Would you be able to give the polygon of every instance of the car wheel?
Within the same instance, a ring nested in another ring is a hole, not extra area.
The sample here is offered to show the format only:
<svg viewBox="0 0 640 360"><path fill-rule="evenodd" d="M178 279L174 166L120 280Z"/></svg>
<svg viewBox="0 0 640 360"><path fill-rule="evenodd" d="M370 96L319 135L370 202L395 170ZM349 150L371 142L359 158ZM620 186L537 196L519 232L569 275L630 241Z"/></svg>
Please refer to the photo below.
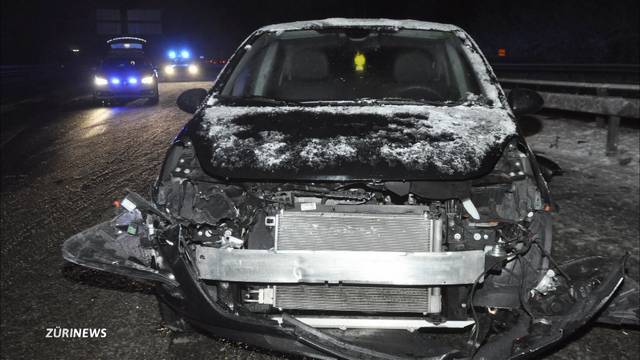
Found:
<svg viewBox="0 0 640 360"><path fill-rule="evenodd" d="M102 99L100 99L95 96L93 96L92 101L91 99L93 105L98 107L102 107L106 105L106 101Z"/></svg>
<svg viewBox="0 0 640 360"><path fill-rule="evenodd" d="M188 322L173 309L162 300L158 298L159 309L162 320L164 325L171 330L177 332L188 332L192 331L192 329Z"/></svg>
<svg viewBox="0 0 640 360"><path fill-rule="evenodd" d="M147 104L152 105L158 104L159 102L159 96L157 93L155 96L150 98L147 100Z"/></svg>

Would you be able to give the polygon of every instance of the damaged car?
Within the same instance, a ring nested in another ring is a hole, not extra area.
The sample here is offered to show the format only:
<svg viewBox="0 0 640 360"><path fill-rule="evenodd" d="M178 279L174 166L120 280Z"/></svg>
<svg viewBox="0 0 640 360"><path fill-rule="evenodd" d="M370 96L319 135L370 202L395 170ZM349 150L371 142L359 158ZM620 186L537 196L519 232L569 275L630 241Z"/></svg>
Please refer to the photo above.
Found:
<svg viewBox="0 0 640 360"><path fill-rule="evenodd" d="M67 239L62 252L68 262L155 283L165 321L176 330L191 326L226 338L274 350L317 358L374 359L511 359L529 357L561 341L596 317L611 324L638 323L637 284L624 276L624 260L590 256L559 265L551 256L551 213L556 210L540 165L515 123L517 115L538 111L543 102L536 93L515 88L506 97L484 56L469 35L457 26L406 20L329 19L267 26L251 33L229 61L210 90L191 89L179 96L178 107L195 115L173 140L149 200L131 191L122 200L116 217Z"/></svg>

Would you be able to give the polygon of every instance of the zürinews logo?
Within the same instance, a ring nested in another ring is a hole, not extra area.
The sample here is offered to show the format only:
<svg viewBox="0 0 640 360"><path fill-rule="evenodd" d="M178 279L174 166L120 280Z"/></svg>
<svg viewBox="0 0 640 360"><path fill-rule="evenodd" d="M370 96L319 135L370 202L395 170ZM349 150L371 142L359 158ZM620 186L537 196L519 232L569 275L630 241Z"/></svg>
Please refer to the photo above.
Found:
<svg viewBox="0 0 640 360"><path fill-rule="evenodd" d="M62 328L59 326L52 328L46 328L45 338L105 338L107 335L107 329L103 328Z"/></svg>

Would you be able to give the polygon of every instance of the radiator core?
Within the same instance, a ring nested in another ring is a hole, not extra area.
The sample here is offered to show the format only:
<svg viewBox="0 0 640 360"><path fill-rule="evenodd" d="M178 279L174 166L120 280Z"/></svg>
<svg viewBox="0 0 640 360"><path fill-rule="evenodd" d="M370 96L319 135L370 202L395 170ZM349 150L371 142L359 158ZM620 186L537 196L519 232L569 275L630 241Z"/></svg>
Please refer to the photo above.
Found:
<svg viewBox="0 0 640 360"><path fill-rule="evenodd" d="M330 286L318 285L277 285L275 292L274 307L286 309L361 312L429 313L429 301L430 289L422 287L374 287L347 285L334 285Z"/></svg>
<svg viewBox="0 0 640 360"><path fill-rule="evenodd" d="M291 212L282 212L278 217L276 232L276 250L283 250L386 251L421 252L431 252L431 237L432 221L422 214L377 214L355 213L311 212Z"/></svg>
<svg viewBox="0 0 640 360"><path fill-rule="evenodd" d="M432 252L434 221L441 221L427 218L426 213L415 208L405 213L384 213L380 210L376 213L349 212L293 211L283 212L277 216L275 224L276 250L315 250L421 252ZM379 313L426 313L441 306L431 307L433 289L424 287L363 286L346 284L340 285L313 285L298 284L274 286L274 306L283 309ZM435 300L440 301L439 295Z"/></svg>

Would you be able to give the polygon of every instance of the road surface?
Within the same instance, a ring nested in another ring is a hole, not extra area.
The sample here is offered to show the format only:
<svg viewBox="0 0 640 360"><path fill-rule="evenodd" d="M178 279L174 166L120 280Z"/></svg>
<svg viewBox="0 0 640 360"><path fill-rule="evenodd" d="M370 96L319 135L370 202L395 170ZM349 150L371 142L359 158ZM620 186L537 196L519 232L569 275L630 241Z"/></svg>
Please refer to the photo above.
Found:
<svg viewBox="0 0 640 360"><path fill-rule="evenodd" d="M155 298L149 286L124 278L64 264L59 248L66 238L96 223L110 214L113 200L119 198L126 187L146 195L157 174L170 140L190 117L175 106L175 100L182 90L195 87L207 87L211 83L164 83L160 85L161 99L159 104L150 106L139 100L120 107L96 107L82 97L53 108L28 108L2 117L21 125L2 143L1 264L1 309L2 357L8 359L64 358L161 359L251 358L266 359L286 356L199 334L176 334L163 327ZM542 129L530 138L533 147L543 150L566 170L565 175L554 179L551 186L561 211L556 217L554 251L559 260L590 254L621 255L626 251L633 253L632 276L638 279L638 129L626 129L621 140L622 155L616 158L604 158L605 131L584 121L542 118ZM567 344L545 355L548 359L636 359L640 349L640 331L636 330L590 326ZM84 339L45 338L46 328L105 328L108 335L104 338Z"/></svg>

